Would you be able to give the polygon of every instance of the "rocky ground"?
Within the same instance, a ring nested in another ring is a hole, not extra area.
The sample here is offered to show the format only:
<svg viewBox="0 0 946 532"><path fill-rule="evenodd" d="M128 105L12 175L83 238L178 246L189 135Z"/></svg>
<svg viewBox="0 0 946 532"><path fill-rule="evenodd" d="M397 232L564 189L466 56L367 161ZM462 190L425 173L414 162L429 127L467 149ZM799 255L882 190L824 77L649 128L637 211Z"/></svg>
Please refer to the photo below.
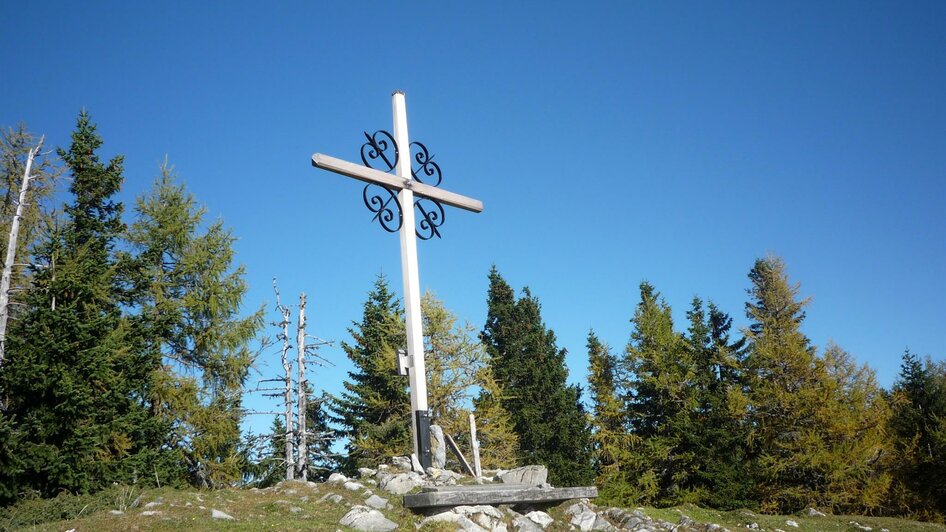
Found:
<svg viewBox="0 0 946 532"><path fill-rule="evenodd" d="M401 505L401 496L418 491L425 485L450 485L475 481L448 470L429 469L425 475L412 471L409 459L399 459L377 469L361 469L356 479L334 474L325 483L303 482L284 482L266 489L203 491L163 489L140 492L128 487L118 487L87 504L74 517L63 511L64 520L48 521L49 512L36 512L37 506L23 505L5 513L0 521L0 530L52 530L77 532L91 530L350 530L373 531L410 530L442 530L522 532L593 531L699 531L747 530L792 532L803 530L897 531L946 530L943 526L886 518L830 516L812 509L795 516L769 516L746 511L720 512L689 506L666 509L641 508L629 509L600 506L589 500L570 501L551 507L462 506L425 515L415 514ZM533 468L494 472L480 482L545 483L544 471Z"/></svg>

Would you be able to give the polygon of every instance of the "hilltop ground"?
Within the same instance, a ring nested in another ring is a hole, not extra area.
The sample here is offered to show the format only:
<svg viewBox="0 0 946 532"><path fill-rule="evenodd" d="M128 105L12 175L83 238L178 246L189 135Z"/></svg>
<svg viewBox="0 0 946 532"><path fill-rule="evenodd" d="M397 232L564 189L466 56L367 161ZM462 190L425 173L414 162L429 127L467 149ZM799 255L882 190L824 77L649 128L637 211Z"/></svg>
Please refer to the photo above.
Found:
<svg viewBox="0 0 946 532"><path fill-rule="evenodd" d="M446 523L421 523L423 519L401 506L401 497L386 493L372 485L356 492L339 483L285 482L270 489L178 490L168 488L140 490L133 487L118 486L93 496L62 496L56 499L31 501L0 511L0 530L76 531L175 530L327 530L349 529L338 522L356 505L364 505L370 491L389 500L390 506L382 510L383 515L397 526L398 530L453 530L458 526ZM658 509L650 508L636 509L651 519L650 530L671 529L671 524L681 523L684 515L694 521L679 530L722 530L711 523L730 530L803 531L946 531L945 526L899 519L856 516L763 515L743 510L724 512L688 506ZM571 501L546 510L555 521L545 528L550 532L573 530L567 510L575 503ZM504 522L510 532L520 529L513 522L516 515L504 510ZM233 519L221 517L218 511Z"/></svg>

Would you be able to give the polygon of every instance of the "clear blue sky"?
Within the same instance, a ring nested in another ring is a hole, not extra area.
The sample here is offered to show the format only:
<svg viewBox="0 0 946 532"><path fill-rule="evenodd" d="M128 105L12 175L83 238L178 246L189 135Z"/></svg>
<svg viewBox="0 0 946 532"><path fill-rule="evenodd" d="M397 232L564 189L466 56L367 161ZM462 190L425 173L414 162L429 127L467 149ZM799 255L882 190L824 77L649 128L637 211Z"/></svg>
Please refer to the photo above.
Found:
<svg viewBox="0 0 946 532"><path fill-rule="evenodd" d="M400 292L399 240L370 222L358 182L311 168L310 156L317 151L357 161L363 131L391 127L390 94L395 88L407 92L411 136L426 143L444 169L444 187L485 201L482 215L450 210L439 241L420 243L421 284L437 293L451 310L480 329L484 320L488 268L495 263L514 287L530 286L543 304L544 318L567 350L572 381L583 382L586 371L585 336L591 326L618 351L627 341L639 282L647 278L665 295L680 326L692 295L712 299L743 327L748 272L755 258L776 252L812 303L803 329L820 348L832 339L877 370L882 385L893 383L904 348L942 360L946 347L946 2L639 3L403 2L290 3L188 2L4 2L0 9L1 125L22 122L64 146L80 108L88 108L106 142L103 153L126 155L125 201L148 189L166 153L192 192L238 236L238 259L248 271L247 309L272 304L270 281L276 275L286 296L309 292L312 333L343 341L377 273L384 272ZM336 392L349 365L339 348L324 351L338 366L318 373L317 385Z"/></svg>

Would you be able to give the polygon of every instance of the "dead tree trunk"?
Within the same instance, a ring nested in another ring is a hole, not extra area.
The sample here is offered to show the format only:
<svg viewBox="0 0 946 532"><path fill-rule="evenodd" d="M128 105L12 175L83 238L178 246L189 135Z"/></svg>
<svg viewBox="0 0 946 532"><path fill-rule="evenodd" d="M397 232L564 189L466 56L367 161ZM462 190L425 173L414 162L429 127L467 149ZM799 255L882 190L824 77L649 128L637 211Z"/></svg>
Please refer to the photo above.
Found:
<svg viewBox="0 0 946 532"><path fill-rule="evenodd" d="M283 331L277 336L282 340L281 360L285 377L284 383L285 431L285 448L286 480L293 480L295 465L293 443L293 415L291 360L287 357L290 349L289 337L290 311L288 307L282 305L279 298L279 293L274 280L274 289L277 301L277 310L282 314L282 320L279 325Z"/></svg>
<svg viewBox="0 0 946 532"><path fill-rule="evenodd" d="M307 481L307 474L308 466L307 462L308 456L306 426L306 415L307 385L305 359L306 355L306 296L304 292L300 294L297 335L297 359L298 371L297 390L298 404L297 408L298 424L298 445L297 449L298 463L298 470L303 481Z"/></svg>
<svg viewBox="0 0 946 532"><path fill-rule="evenodd" d="M16 211L11 223L8 239L6 256L0 281L0 364L4 362L5 352L6 330L10 307L9 294L18 238L19 226L23 216L29 184L32 178L31 171L33 162L43 143L44 137L41 137L36 147L29 150L18 198Z"/></svg>

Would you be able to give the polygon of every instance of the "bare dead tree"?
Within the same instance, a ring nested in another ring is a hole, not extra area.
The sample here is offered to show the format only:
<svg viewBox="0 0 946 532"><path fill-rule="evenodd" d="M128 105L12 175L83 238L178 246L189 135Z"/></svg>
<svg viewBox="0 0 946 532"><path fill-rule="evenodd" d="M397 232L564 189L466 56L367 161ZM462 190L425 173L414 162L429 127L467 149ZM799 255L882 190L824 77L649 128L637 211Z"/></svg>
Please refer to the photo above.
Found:
<svg viewBox="0 0 946 532"><path fill-rule="evenodd" d="M23 213L27 203L27 196L30 182L33 178L32 171L32 166L35 158L39 153L44 141L44 135L35 147L29 150L19 192L15 214L12 220L7 243L7 250L0 282L0 364L4 362L5 353L6 331L9 315L10 301L9 297L12 274L15 258L20 223L23 217Z"/></svg>
<svg viewBox="0 0 946 532"><path fill-rule="evenodd" d="M306 356L306 295L303 291L300 295L297 334L297 362L298 370L297 389L298 405L297 409L298 417L298 440L297 467L303 481L307 481L307 444L306 421L307 411L306 407L307 391L307 384L305 360Z"/></svg>
<svg viewBox="0 0 946 532"><path fill-rule="evenodd" d="M273 286L276 298L276 308L282 316L282 320L278 325L282 331L276 337L282 342L281 359L284 375L284 391L285 441L286 480L292 480L294 476L294 469L295 465L293 443L293 414L292 409L293 405L292 374L292 363L288 356L290 348L289 335L289 326L291 322L291 316L289 308L281 304L278 288L274 277Z"/></svg>

